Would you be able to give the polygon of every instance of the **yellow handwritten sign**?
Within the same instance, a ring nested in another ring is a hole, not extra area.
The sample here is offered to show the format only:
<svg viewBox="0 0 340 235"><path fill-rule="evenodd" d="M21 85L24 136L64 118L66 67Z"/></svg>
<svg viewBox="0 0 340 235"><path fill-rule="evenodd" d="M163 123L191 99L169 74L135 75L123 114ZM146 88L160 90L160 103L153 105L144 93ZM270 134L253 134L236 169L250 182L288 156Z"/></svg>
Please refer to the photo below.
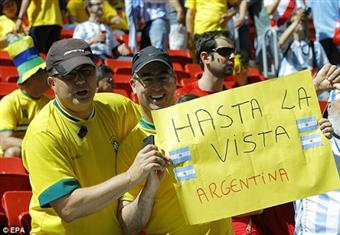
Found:
<svg viewBox="0 0 340 235"><path fill-rule="evenodd" d="M311 76L307 70L292 75L214 94L153 112L153 119L158 134L156 140L158 146L166 151L175 165L169 170L174 180L174 184L179 200L188 223L197 224L224 218L291 201L308 196L340 188L340 181L331 151L329 142L322 134L317 123L321 116Z"/></svg>

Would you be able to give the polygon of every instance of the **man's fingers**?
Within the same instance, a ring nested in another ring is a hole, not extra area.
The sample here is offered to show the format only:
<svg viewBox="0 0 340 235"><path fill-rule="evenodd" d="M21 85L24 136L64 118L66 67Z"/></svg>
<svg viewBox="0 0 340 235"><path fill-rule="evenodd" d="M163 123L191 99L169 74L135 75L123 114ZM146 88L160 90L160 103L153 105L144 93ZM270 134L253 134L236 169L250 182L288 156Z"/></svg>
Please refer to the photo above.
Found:
<svg viewBox="0 0 340 235"><path fill-rule="evenodd" d="M339 80L340 72L340 68L336 67L338 66L333 65L331 66L330 67L327 73L327 80L333 83L333 82L337 82L335 81L338 80ZM338 82L340 81L337 81Z"/></svg>

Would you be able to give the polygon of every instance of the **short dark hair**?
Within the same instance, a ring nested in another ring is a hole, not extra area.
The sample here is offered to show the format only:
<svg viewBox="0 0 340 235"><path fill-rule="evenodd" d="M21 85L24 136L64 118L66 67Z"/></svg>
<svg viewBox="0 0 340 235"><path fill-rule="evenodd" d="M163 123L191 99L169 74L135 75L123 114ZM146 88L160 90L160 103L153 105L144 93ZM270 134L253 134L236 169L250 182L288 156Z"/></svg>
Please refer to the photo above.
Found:
<svg viewBox="0 0 340 235"><path fill-rule="evenodd" d="M104 64L101 64L97 66L96 73L97 82L106 77L104 76L109 73L112 74L113 74L113 70L108 66Z"/></svg>
<svg viewBox="0 0 340 235"><path fill-rule="evenodd" d="M215 48L217 47L215 39L222 37L225 37L230 43L234 43L234 40L231 35L229 31L211 31L198 35L195 36L195 55L197 60L203 69L203 65L201 60L200 57L201 52L206 51L206 52L210 52Z"/></svg>
<svg viewBox="0 0 340 235"><path fill-rule="evenodd" d="M3 15L2 10L3 12L3 7L6 3L11 2L15 2L18 6L18 4L17 0L0 0L0 15Z"/></svg>

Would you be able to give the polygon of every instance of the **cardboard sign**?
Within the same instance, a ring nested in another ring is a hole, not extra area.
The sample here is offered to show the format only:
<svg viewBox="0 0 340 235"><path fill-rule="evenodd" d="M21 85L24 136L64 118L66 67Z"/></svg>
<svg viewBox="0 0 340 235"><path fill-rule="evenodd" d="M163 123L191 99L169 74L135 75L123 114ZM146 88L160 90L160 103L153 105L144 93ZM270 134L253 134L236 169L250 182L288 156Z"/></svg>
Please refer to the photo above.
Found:
<svg viewBox="0 0 340 235"><path fill-rule="evenodd" d="M168 169L172 175L179 200L188 223L197 224L228 217L284 203L305 197L340 188L340 181L334 161L329 142L322 134L317 123L321 119L321 115L311 76L309 71L304 71L277 79L262 82L218 93L169 107L152 113L154 122L157 132L156 144L167 153L173 163L173 167Z"/></svg>

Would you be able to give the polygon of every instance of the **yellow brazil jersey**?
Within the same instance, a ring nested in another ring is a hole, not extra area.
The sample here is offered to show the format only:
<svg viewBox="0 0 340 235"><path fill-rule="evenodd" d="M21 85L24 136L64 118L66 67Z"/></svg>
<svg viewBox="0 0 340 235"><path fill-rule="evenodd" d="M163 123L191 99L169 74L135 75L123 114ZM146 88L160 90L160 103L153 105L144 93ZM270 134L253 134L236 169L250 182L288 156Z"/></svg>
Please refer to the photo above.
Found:
<svg viewBox="0 0 340 235"><path fill-rule="evenodd" d="M186 0L185 7L195 10L194 25L194 34L201 34L209 31L220 30L224 30L227 28L221 26L219 21L222 15L225 14L228 8L227 3L231 4L235 4L238 0L210 0L208 1L204 0Z"/></svg>
<svg viewBox="0 0 340 235"><path fill-rule="evenodd" d="M23 138L29 123L33 120L34 116L49 102L50 98L44 95L40 99L35 99L31 97L22 90L19 89L12 92L1 99L0 104L0 131L12 131L15 137Z"/></svg>
<svg viewBox="0 0 340 235"><path fill-rule="evenodd" d="M185 223L185 219L182 213L170 175L167 171L166 174L156 194L151 216L144 230L148 235L155 234L162 234L181 235L185 234L194 235L206 234L217 235L224 235L233 234L230 218L200 225L194 225L190 226ZM143 139L148 136L156 134L153 124L141 119L141 120L122 143L119 148L117 160L117 173L121 173L127 170L134 160L138 152L142 149L143 143ZM138 195L144 184L140 184L124 195L123 200L131 201Z"/></svg>
<svg viewBox="0 0 340 235"><path fill-rule="evenodd" d="M117 202L114 201L103 209L93 214L78 219L70 223L65 223L50 206L50 202L69 194L74 190L80 187L89 187L103 182L115 176L115 156L120 142L124 139L135 125L140 116L135 104L130 100L122 96L111 93L105 93L96 98L91 116L86 120L80 119L68 113L62 109L56 100L51 101L36 117L29 126L23 142L23 162L29 173L32 187L33 195L30 205L30 214L32 218L32 229L31 234L70 234L74 235L81 234L122 234L115 215Z"/></svg>
<svg viewBox="0 0 340 235"><path fill-rule="evenodd" d="M31 0L29 6L27 10L27 14L29 22L29 26L31 27L53 25L57 25L61 26L63 25L61 13L59 5L59 0Z"/></svg>
<svg viewBox="0 0 340 235"><path fill-rule="evenodd" d="M9 18L5 15L1 15L0 18L0 38L2 38L6 36L9 33L13 32L13 31L15 27L16 22L13 20ZM0 48L2 50L8 50L5 48Z"/></svg>
<svg viewBox="0 0 340 235"><path fill-rule="evenodd" d="M67 10L70 15L75 18L75 21L79 23L86 21L87 21L89 17L85 11L84 0L69 0L67 3Z"/></svg>
<svg viewBox="0 0 340 235"><path fill-rule="evenodd" d="M111 24L110 22L113 17L118 16L118 13L114 6L111 5L108 1L104 1L103 6L103 20L104 22L112 27L112 29L119 29L128 30L128 25L126 15L124 10L123 9L120 16L121 18L121 23L119 24Z"/></svg>

